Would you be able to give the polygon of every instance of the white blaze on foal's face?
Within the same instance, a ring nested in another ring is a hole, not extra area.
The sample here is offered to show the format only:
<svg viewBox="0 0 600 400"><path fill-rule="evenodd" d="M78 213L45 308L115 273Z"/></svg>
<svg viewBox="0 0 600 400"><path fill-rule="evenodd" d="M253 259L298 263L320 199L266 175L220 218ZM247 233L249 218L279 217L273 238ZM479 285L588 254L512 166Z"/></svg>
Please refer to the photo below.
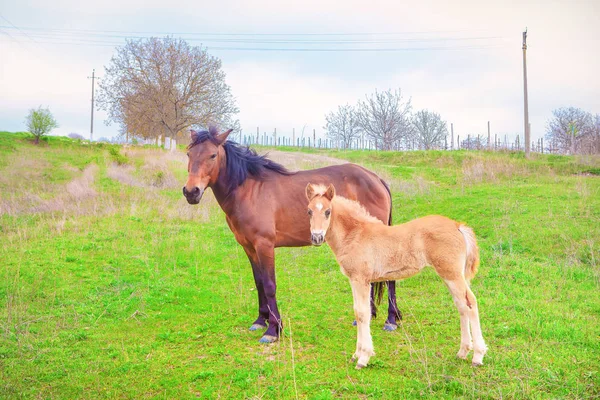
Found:
<svg viewBox="0 0 600 400"><path fill-rule="evenodd" d="M331 202L335 194L335 190L332 184L326 188L321 185L316 185L308 184L306 191L306 196L309 201L308 210L308 214L310 218L311 242L315 245L321 245L325 240L325 236L330 223L331 209Z"/></svg>

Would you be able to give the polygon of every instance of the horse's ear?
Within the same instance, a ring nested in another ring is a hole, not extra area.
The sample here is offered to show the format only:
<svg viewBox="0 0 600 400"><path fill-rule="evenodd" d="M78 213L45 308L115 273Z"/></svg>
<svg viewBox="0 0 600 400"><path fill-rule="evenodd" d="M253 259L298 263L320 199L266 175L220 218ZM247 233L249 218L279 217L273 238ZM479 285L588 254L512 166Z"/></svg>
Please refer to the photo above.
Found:
<svg viewBox="0 0 600 400"><path fill-rule="evenodd" d="M306 196L309 201L310 202L315 195L315 191L313 186L311 183L307 183L309 184L306 187Z"/></svg>
<svg viewBox="0 0 600 400"><path fill-rule="evenodd" d="M218 144L223 144L227 139L227 138L231 133L233 130L234 129L229 129L229 130L216 136L216 140L220 143Z"/></svg>
<svg viewBox="0 0 600 400"><path fill-rule="evenodd" d="M331 201L335 195L335 189L333 185L334 184L329 184L329 185L324 194L324 197Z"/></svg>
<svg viewBox="0 0 600 400"><path fill-rule="evenodd" d="M198 136L198 132L192 129L190 129L190 131L191 141L194 142L197 138Z"/></svg>

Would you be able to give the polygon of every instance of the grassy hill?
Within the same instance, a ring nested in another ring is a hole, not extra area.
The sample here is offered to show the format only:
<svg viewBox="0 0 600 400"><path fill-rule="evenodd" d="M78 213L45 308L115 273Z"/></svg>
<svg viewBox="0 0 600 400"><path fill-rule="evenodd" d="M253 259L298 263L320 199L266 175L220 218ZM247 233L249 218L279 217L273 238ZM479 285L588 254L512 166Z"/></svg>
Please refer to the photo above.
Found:
<svg viewBox="0 0 600 400"><path fill-rule="evenodd" d="M286 331L279 342L267 346L257 343L261 333L247 330L257 314L256 292L249 263L226 225L224 215L209 193L198 206L189 206L179 191L187 176L184 152L171 153L153 148L126 148L51 137L35 147L26 134L0 133L0 398L306 398L311 399L354 398L600 398L600 160L547 155L525 160L521 153L445 152L382 153L305 150L306 157L326 155L347 159L375 170L392 185L395 223L430 214L442 214L472 225L480 241L482 264L472 287L479 301L483 332L490 349L480 369L456 358L460 338L458 314L442 281L431 270L398 284L398 303L405 316L401 327L392 333L382 331L383 317L371 322L376 354L366 370L356 371L349 361L355 346L351 290L328 248L277 249L278 299ZM301 165L319 165L315 157Z"/></svg>

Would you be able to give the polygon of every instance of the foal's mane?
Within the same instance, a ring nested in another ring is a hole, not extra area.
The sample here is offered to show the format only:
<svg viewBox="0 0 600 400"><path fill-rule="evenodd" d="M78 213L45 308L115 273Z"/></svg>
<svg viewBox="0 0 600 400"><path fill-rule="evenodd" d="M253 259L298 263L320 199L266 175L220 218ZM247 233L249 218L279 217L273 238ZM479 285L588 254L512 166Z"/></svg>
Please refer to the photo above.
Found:
<svg viewBox="0 0 600 400"><path fill-rule="evenodd" d="M226 155L226 169L228 180L227 185L231 191L241 185L248 177L248 175L258 179L265 179L265 171L272 171L282 175L291 175L296 173L287 170L284 166L269 159L264 155L258 155L255 150L251 149L247 146L243 146L231 140L227 140L223 145ZM186 147L190 149L207 141L207 140L216 145L220 144L217 138L218 132L216 127L212 126L207 130L197 132L195 139Z"/></svg>
<svg viewBox="0 0 600 400"><path fill-rule="evenodd" d="M343 212L345 214L351 215L354 219L365 222L374 223L381 223L383 222L370 214L359 202L337 195L333 197L332 203L335 206L342 206ZM327 189L324 185L313 185L314 194L323 196Z"/></svg>

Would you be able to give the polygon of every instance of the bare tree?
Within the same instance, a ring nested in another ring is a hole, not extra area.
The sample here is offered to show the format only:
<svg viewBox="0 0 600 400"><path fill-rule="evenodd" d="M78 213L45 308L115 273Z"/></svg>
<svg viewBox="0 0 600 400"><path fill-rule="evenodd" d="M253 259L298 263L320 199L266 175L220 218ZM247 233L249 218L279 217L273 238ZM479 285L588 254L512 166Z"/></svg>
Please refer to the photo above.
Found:
<svg viewBox="0 0 600 400"><path fill-rule="evenodd" d="M600 154L600 114L596 114L593 116L591 116L590 123L584 133L581 137L579 141L579 152L585 154Z"/></svg>
<svg viewBox="0 0 600 400"><path fill-rule="evenodd" d="M362 131L358 123L357 113L354 107L349 105L339 106L336 112L333 111L326 115L326 125L324 128L326 131L327 137L337 143L339 147L346 149L350 147L351 144L354 140L359 138Z"/></svg>
<svg viewBox="0 0 600 400"><path fill-rule="evenodd" d="M105 78L99 82L98 104L100 108L107 111L109 115L109 122L116 122L126 127L126 131L135 136L148 139L163 134L172 137L194 125L222 124L232 122L232 116L238 112L235 102L229 87L225 82L225 74L221 68L221 61L217 58L209 55L204 48L191 46L184 40L167 37L129 40L125 46L118 48L108 67L105 67Z"/></svg>
<svg viewBox="0 0 600 400"><path fill-rule="evenodd" d="M594 119L590 113L579 108L571 107L566 107L553 110L553 117L548 121L547 128L546 139L551 142L552 147L563 153L569 153L574 154L582 151L582 145L586 139L594 135Z"/></svg>
<svg viewBox="0 0 600 400"><path fill-rule="evenodd" d="M444 147L446 138L448 133L446 122L442 120L439 114L426 110L422 110L415 113L412 118L412 122L414 129L414 135L419 149L429 150L432 149L441 149Z"/></svg>
<svg viewBox="0 0 600 400"><path fill-rule="evenodd" d="M376 148L384 150L389 150L408 147L409 140L412 133L412 126L409 120L411 105L410 99L405 102L399 89L392 91L392 89L382 92L375 91L375 94L367 95L364 101L359 101L357 114L360 127L361 127L370 139L374 141Z"/></svg>
<svg viewBox="0 0 600 400"><path fill-rule="evenodd" d="M35 138L35 144L38 144L41 137L51 132L51 131L59 126L57 122L48 108L43 108L40 106L36 109L30 109L29 113L26 117L25 122L28 130Z"/></svg>

